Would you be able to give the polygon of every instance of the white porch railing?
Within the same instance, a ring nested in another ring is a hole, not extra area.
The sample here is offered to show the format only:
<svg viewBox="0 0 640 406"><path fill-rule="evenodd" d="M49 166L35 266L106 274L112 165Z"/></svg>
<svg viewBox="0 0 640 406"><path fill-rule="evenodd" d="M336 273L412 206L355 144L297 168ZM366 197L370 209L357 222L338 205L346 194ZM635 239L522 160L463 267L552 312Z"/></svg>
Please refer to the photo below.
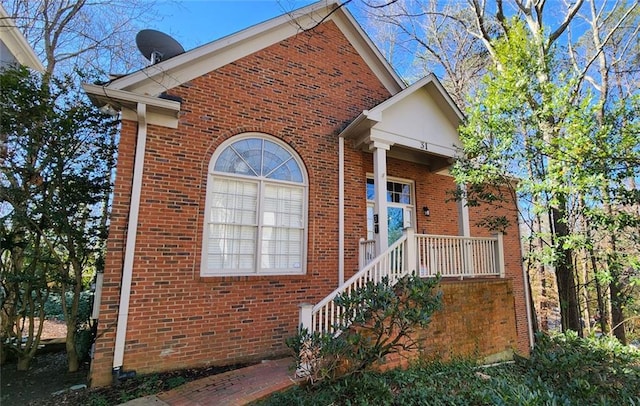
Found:
<svg viewBox="0 0 640 406"><path fill-rule="evenodd" d="M334 298L340 294L347 293L364 286L370 281L378 283L387 275L391 284L395 284L400 278L418 271L421 277L437 276L463 278L467 277L490 276L504 277L505 272L502 234L486 238L415 234L411 228L403 236L378 257L373 258L374 247L371 241L360 239L360 251L359 255L361 270L316 305L304 304L300 305L300 325L311 333L316 332L335 333L334 325L339 322L343 309L334 303Z"/></svg>
<svg viewBox="0 0 640 406"><path fill-rule="evenodd" d="M358 269L362 269L376 258L375 239L370 240L366 240L362 237L359 241L359 265Z"/></svg>
<svg viewBox="0 0 640 406"><path fill-rule="evenodd" d="M367 265L316 305L304 304L300 306L300 324L310 332L335 333L334 325L338 323L343 312L343 308L335 304L334 298L340 294L349 293L365 285L370 281L376 283L381 282L384 276L388 277L391 284L395 284L398 280L416 269L407 262L408 258L415 257L415 250L412 256L407 248L407 233L380 255Z"/></svg>
<svg viewBox="0 0 640 406"><path fill-rule="evenodd" d="M419 275L424 277L440 275L444 277L456 277L460 278L469 277L496 276L504 277L504 258L502 234L498 234L494 237L466 237L416 234L419 270Z"/></svg>

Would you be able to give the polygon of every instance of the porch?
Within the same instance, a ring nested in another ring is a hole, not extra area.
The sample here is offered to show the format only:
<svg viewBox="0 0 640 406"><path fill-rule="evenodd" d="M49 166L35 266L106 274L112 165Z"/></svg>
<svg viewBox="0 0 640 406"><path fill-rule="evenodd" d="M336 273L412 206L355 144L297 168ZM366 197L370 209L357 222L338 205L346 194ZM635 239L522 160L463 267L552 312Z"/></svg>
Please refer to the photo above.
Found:
<svg viewBox="0 0 640 406"><path fill-rule="evenodd" d="M335 296L345 293L349 293L364 286L369 282L380 283L386 276L392 285L406 275L416 274L422 277L434 277L439 275L446 280L451 279L488 278L501 279L505 277L504 247L502 234L497 234L492 237L469 237L417 234L409 227L400 239L393 244L380 255L375 257L375 240L360 240L360 270L316 305L308 304L300 304L299 325L311 332L332 333L336 322L340 319L344 309L334 303Z"/></svg>

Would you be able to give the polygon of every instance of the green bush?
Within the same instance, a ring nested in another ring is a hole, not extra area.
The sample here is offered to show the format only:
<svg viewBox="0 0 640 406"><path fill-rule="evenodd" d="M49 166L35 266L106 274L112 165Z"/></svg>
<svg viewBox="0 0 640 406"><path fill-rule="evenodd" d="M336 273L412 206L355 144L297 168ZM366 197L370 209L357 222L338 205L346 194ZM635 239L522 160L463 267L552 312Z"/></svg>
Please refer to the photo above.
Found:
<svg viewBox="0 0 640 406"><path fill-rule="evenodd" d="M597 399L615 399L628 403L632 401L640 402L640 351L621 344L616 339L607 336L582 338L571 332L551 336L540 334L537 338L537 344L529 360L521 360L521 362L531 376L553 388L557 394L566 396L574 401L592 403Z"/></svg>
<svg viewBox="0 0 640 406"><path fill-rule="evenodd" d="M522 405L526 406L551 405L563 406L574 405L640 405L640 350L623 346L614 338L580 338L574 333L553 336L539 335L536 346L529 359L517 358L516 362L489 367L481 367L471 360L457 360L450 362L417 362L406 370L394 370L381 374L369 372L343 377L332 382L326 381L314 386L298 387L264 400L260 405L374 405L378 406L391 405Z"/></svg>
<svg viewBox="0 0 640 406"><path fill-rule="evenodd" d="M441 292L436 290L440 279L426 279L415 276L405 276L392 285L386 276L380 283L371 282L353 291L339 295L334 300L335 304L343 309L342 318L335 323L333 333L310 333L304 329L287 342L295 357L297 370L303 370L308 382L314 384L324 380L332 381L338 377L364 371L388 355L405 351L417 350L421 346L412 338L418 328L423 328L428 325L434 312L441 307Z"/></svg>
<svg viewBox="0 0 640 406"><path fill-rule="evenodd" d="M56 293L50 293L48 298L44 305L45 315L47 319L66 320L66 316L62 308L62 302L60 294ZM78 314L78 320L83 323L89 320L91 316L93 295L91 291L82 291L80 295ZM66 292L66 298L67 304L71 303L73 299L73 292Z"/></svg>

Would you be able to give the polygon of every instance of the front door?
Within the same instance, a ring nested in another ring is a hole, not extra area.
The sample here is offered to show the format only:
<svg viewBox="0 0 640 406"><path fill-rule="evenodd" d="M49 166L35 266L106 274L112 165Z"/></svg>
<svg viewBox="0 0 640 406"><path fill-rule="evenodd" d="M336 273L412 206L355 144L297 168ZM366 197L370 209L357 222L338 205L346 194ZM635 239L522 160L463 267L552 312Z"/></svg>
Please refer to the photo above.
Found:
<svg viewBox="0 0 640 406"><path fill-rule="evenodd" d="M399 239L403 235L403 231L405 224L412 225L412 214L414 213L413 194L413 182L409 180L397 179L389 179L387 182L387 197L388 211L387 215L388 233L388 244L389 246ZM375 187L373 178L367 178L367 239L371 240L375 239L376 232L374 222L375 204L374 206Z"/></svg>

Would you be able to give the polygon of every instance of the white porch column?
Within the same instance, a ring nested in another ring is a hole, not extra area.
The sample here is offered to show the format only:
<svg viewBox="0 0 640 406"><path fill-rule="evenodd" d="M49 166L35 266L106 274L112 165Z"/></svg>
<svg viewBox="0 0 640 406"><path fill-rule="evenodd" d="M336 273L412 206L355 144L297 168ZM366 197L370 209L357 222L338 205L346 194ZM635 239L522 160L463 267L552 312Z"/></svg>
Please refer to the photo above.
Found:
<svg viewBox="0 0 640 406"><path fill-rule="evenodd" d="M386 190L387 178L386 151L390 149L390 145L377 141L373 141L369 146L373 151L374 182L375 186L375 194L374 203L375 201L374 215L377 215L378 221L378 231L375 235L377 253L378 255L386 250L388 246L388 216Z"/></svg>
<svg viewBox="0 0 640 406"><path fill-rule="evenodd" d="M498 271L501 279L505 277L505 265L504 250L503 233L498 233L493 235L497 240L495 252L496 260L496 267Z"/></svg>
<svg viewBox="0 0 640 406"><path fill-rule="evenodd" d="M458 207L459 221L459 236L470 237L469 211L467 204L467 200L464 193L466 193L466 189L465 185L458 185L463 192L462 198L457 202Z"/></svg>
<svg viewBox="0 0 640 406"><path fill-rule="evenodd" d="M466 185L457 185L463 192L461 199L457 203L458 209L459 235L465 237L471 237L470 229L469 214L469 209L465 195L466 191ZM464 241L464 268L466 272L472 274L475 272L473 264L473 254L471 244L469 241Z"/></svg>
<svg viewBox="0 0 640 406"><path fill-rule="evenodd" d="M417 247L415 233L413 227L405 228L407 239L406 244L405 267L406 272L411 275L419 276L417 268L418 257L417 254Z"/></svg>

